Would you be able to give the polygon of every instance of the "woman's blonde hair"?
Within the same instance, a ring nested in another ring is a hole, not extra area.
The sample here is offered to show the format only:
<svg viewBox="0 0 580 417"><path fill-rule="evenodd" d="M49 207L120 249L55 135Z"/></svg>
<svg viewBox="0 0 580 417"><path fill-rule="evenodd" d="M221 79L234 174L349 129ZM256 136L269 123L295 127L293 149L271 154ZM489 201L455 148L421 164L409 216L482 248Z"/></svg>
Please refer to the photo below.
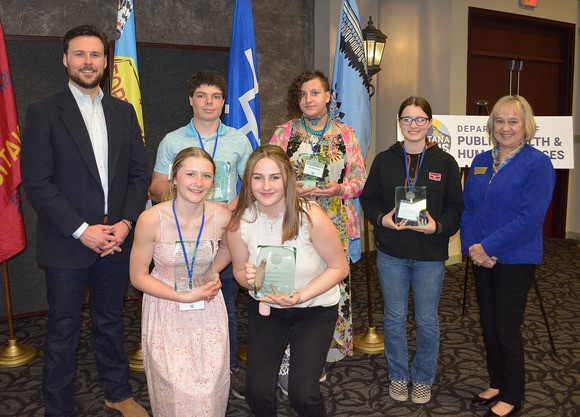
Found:
<svg viewBox="0 0 580 417"><path fill-rule="evenodd" d="M255 166L260 159L268 158L275 162L281 170L286 191L284 204L285 208L282 230L282 236L281 243L291 240L297 237L301 223L302 215L305 214L309 220L305 207L305 200L299 197L296 192L296 178L289 158L280 147L273 145L263 145L255 149L249 157L243 177L240 193L238 197L237 205L234 211L230 222L228 226L228 230L237 230L244 215L247 209L253 214L253 223L257 218L257 207L255 203L256 200L251 189L251 181Z"/></svg>
<svg viewBox="0 0 580 417"><path fill-rule="evenodd" d="M530 142L536 133L537 126L535 120L532 108L528 101L520 95L508 95L499 99L495 104L489 116L487 123L487 128L488 134L494 146L497 146L498 143L494 136L494 122L500 109L507 106L520 112L524 120L525 132L525 136L524 138L525 142Z"/></svg>
<svg viewBox="0 0 580 417"><path fill-rule="evenodd" d="M213 169L213 175L215 176L216 167L215 163L209 154L204 150L200 148L194 147L188 147L180 151L176 156L172 165L171 171L169 176L170 178L170 185L163 195L162 201L166 201L171 200L176 197L176 190L175 179L178 172L183 165L184 161L190 157L206 159L211 162Z"/></svg>

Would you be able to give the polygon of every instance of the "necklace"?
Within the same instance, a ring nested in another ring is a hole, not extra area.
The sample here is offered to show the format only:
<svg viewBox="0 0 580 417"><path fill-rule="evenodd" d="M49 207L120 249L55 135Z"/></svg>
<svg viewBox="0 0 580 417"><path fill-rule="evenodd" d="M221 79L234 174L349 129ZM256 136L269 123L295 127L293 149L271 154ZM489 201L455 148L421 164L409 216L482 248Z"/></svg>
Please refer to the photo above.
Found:
<svg viewBox="0 0 580 417"><path fill-rule="evenodd" d="M315 130L308 126L306 122L307 118L303 115L301 118L301 124L307 133L318 138L320 140L330 125L330 121L331 120L327 119L325 124L322 129L318 130Z"/></svg>
<svg viewBox="0 0 580 417"><path fill-rule="evenodd" d="M282 218L283 218L283 215L284 211L282 211L275 219L271 220L265 213L261 212L260 213L265 220L270 231L271 232L273 232L274 225Z"/></svg>
<svg viewBox="0 0 580 417"><path fill-rule="evenodd" d="M324 111L324 113L318 117L311 118L303 114L302 117L312 124L314 126L316 126L320 120L322 120L323 117L327 115L327 111Z"/></svg>

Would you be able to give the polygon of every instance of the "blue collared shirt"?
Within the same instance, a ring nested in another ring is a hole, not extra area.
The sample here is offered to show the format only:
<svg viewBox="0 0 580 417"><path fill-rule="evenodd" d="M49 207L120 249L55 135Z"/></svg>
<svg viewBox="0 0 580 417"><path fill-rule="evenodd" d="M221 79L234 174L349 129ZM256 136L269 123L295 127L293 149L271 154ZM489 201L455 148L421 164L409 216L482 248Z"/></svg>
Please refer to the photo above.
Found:
<svg viewBox="0 0 580 417"><path fill-rule="evenodd" d="M237 129L224 125L220 120L217 132L207 137L203 137L199 136L193 125L193 118L189 124L167 134L160 143L157 153L154 171L160 174L169 175L169 168L178 153L183 149L187 147L200 147L200 137L204 148L211 156L216 140L218 136L218 144L215 155L215 161L229 162L231 167L230 174L230 194L228 197L228 202L233 201L237 195L236 188L237 179L243 175L249 155L252 151L251 144L245 135Z"/></svg>

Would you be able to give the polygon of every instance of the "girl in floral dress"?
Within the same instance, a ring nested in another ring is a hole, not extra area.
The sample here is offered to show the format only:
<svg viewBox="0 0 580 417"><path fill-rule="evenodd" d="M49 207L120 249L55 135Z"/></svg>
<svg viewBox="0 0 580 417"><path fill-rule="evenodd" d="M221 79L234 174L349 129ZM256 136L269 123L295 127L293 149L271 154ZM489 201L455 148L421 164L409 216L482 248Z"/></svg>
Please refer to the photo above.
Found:
<svg viewBox="0 0 580 417"><path fill-rule="evenodd" d="M354 130L350 126L331 120L328 110L330 99L330 86L327 78L321 71L306 71L295 78L289 87L287 99L287 106L290 115L301 116L278 126L270 142L283 148L292 161L297 180L297 192L299 196L316 201L334 223L340 236L345 256L349 258L349 240L360 238L360 225L354 201L361 193L367 177L364 161ZM350 297L350 275L340 284L341 294L339 305L339 314L332 343L327 358L327 362L333 362L353 354L353 336Z"/></svg>
<svg viewBox="0 0 580 417"><path fill-rule="evenodd" d="M207 152L198 148L186 148L177 154L171 173L171 186L168 200L145 211L137 222L130 262L131 283L138 289L144 292L142 312L142 341L143 359L152 411L155 417L174 417L225 416L230 386L229 361L228 320L218 272L230 263L229 251L221 239L232 214L226 207L203 199L212 188L216 166ZM191 291L175 291L181 278L193 286ZM155 267L149 274L149 265L153 259Z"/></svg>

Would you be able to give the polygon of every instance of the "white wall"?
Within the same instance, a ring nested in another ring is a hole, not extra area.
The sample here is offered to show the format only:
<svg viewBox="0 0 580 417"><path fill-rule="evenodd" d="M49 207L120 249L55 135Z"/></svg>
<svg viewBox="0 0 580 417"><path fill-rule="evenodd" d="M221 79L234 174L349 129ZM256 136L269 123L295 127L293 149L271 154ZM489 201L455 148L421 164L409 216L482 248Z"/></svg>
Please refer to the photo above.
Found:
<svg viewBox="0 0 580 417"><path fill-rule="evenodd" d="M378 74L377 111L382 117L376 119L376 131L383 133L376 136L377 150L382 150L394 142L395 126L387 116L394 115L400 103L410 94L420 94L429 100L435 113L446 114L464 114L467 80L467 19L469 6L571 23L577 26L575 61L575 68L579 68L580 60L578 26L580 22L580 2L576 0L539 0L539 7L533 10L520 8L517 0L488 0L484 2L473 0L379 0L380 29L390 37L383 60L383 70ZM580 165L570 175L566 229L567 237L580 238L580 217L574 214L580 211ZM573 103L575 164L580 163L580 90L578 86L578 70L575 69Z"/></svg>
<svg viewBox="0 0 580 417"><path fill-rule="evenodd" d="M580 0L539 0L539 7L532 10L520 8L517 0L436 0L357 0L363 29L371 14L376 26L388 36L387 43L381 70L372 80L376 88L376 95L370 100L374 123L373 130L373 141L367 157L367 164L369 168L375 155L389 146L395 141L396 128L395 117L399 105L407 97L414 94L426 97L430 102L435 113L444 114L465 114L465 100L467 85L467 29L468 7L475 7L576 24L577 30L575 59L576 68L580 67L580 37L578 27L580 23ZM331 75L336 37L336 28L341 4L341 0L317 0L315 12L315 65ZM580 238L580 216L573 215L580 211L580 166L570 173L566 230L568 237ZM578 70L575 70L573 103L575 164L580 163L580 90L578 86Z"/></svg>

